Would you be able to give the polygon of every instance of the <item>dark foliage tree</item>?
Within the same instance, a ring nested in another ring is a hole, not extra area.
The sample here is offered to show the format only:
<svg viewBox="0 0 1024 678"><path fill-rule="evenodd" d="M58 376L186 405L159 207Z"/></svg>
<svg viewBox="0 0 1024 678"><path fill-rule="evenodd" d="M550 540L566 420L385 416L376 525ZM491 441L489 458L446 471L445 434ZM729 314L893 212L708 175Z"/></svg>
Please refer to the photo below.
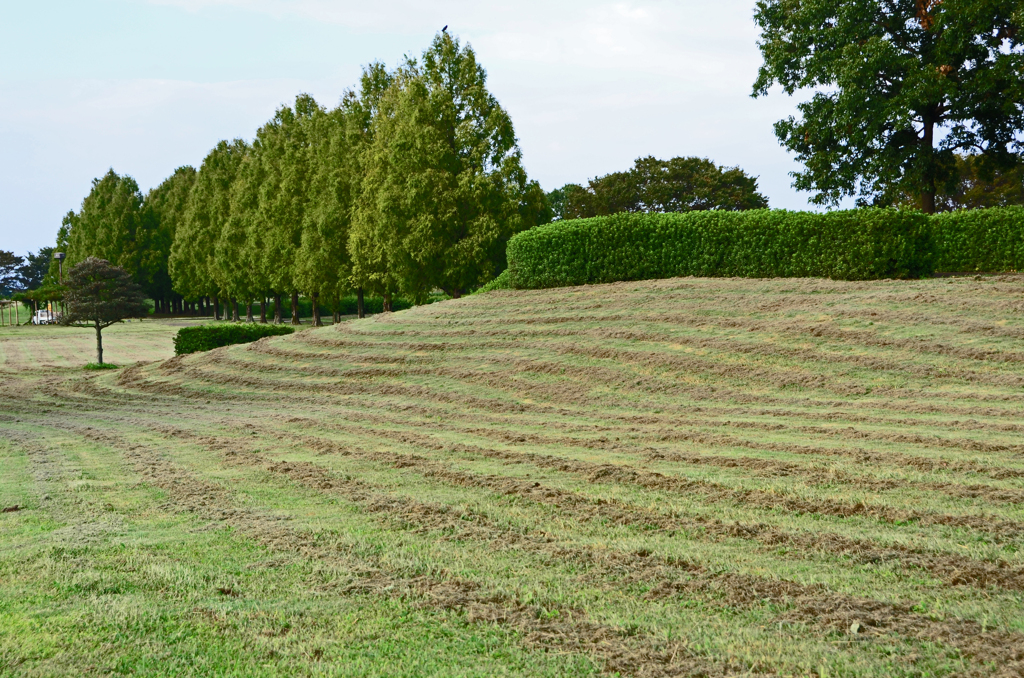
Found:
<svg viewBox="0 0 1024 678"><path fill-rule="evenodd" d="M557 221L565 218L566 191L574 187L582 190L582 187L575 184L569 184L546 193L545 197L550 221Z"/></svg>
<svg viewBox="0 0 1024 678"><path fill-rule="evenodd" d="M19 271L24 261L22 257L15 255L13 252L0 250L0 294L7 296L20 288L19 281Z"/></svg>
<svg viewBox="0 0 1024 678"><path fill-rule="evenodd" d="M24 290L35 290L42 286L50 265L51 258L55 249L51 247L44 247L35 253L29 252L26 257L26 261L18 270L19 287Z"/></svg>
<svg viewBox="0 0 1024 678"><path fill-rule="evenodd" d="M757 180L737 167L721 168L710 160L694 157L678 157L665 161L649 156L636 160L634 167L627 171L608 174L591 180L586 188L576 184L569 184L555 192L549 193L549 207L563 219L580 218L620 213L655 212L683 212L705 210L741 210L768 207L768 200L757 191Z"/></svg>
<svg viewBox="0 0 1024 678"><path fill-rule="evenodd" d="M1024 127L1024 52L1020 31L1023 14L1019 0L758 0L754 18L762 32L759 44L764 60L754 87L754 96L763 96L777 83L790 96L803 89L815 89L812 99L798 105L801 116L777 121L774 131L783 145L796 154L806 169L793 174L795 188L814 192L812 203L835 204L843 197L858 195L858 203L893 204L908 194L916 196L921 209L934 213L936 194L951 191L958 180L956 153L977 153L980 162L1004 169L1017 164L1022 149L1019 133Z"/></svg>
<svg viewBox="0 0 1024 678"><path fill-rule="evenodd" d="M97 345L97 363L103 365L102 329L128 318L146 316L149 310L142 288L133 281L131 275L121 267L112 265L108 261L94 257L88 257L69 269L65 278L65 302L66 310L60 321L61 325L95 328Z"/></svg>
<svg viewBox="0 0 1024 678"><path fill-rule="evenodd" d="M947 187L936 196L936 211L951 211L961 209L974 209L1015 205L1024 205L1024 167L1020 166L1004 170L993 168L976 155L957 155L956 162L958 180L951 190Z"/></svg>

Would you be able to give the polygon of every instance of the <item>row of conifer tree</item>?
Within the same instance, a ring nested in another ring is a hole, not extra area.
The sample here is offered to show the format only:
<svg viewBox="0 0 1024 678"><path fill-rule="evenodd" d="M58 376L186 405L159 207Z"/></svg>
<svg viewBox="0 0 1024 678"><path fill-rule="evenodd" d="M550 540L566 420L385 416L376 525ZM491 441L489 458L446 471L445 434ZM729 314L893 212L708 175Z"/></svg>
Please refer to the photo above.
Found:
<svg viewBox="0 0 1024 678"><path fill-rule="evenodd" d="M395 295L420 302L436 289L456 298L493 278L505 265L505 247L511 235L551 219L542 188L527 178L510 117L486 88L486 76L471 47L442 32L419 59L407 58L393 71L376 62L364 69L357 89L346 92L336 108L328 110L308 95L297 96L294 106L282 106L251 141L220 141L198 168L183 167L143 197L134 179L111 172L96 180L78 212L68 212L59 234L57 248L67 252L66 267L93 254L126 268L156 302L158 311L181 311L188 307L210 308L247 306L252 319L252 303L275 299L276 321L281 322L282 302L290 298L295 323L299 294L310 297L317 325L320 305L330 306L352 291L383 297L386 311Z"/></svg>

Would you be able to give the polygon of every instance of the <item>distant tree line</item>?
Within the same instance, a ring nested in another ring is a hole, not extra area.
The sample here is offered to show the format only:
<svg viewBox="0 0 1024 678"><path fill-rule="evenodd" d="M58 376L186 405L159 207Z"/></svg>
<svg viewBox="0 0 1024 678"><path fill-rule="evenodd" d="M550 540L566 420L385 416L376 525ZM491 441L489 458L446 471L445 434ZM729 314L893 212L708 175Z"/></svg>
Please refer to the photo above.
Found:
<svg viewBox="0 0 1024 678"><path fill-rule="evenodd" d="M547 194L554 219L571 219L625 213L668 213L710 210L740 210L766 208L769 200L757 191L757 180L738 168L719 168L711 160L694 157L678 157L665 161L650 156L637 159L632 169L609 174L590 180L586 187L576 184L569 184Z"/></svg>

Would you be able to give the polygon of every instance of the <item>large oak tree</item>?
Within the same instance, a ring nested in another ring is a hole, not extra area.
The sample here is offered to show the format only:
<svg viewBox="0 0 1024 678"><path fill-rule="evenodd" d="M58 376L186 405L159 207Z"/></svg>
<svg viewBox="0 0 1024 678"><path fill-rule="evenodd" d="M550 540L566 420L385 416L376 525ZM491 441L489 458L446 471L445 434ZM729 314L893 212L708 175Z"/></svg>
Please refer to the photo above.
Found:
<svg viewBox="0 0 1024 678"><path fill-rule="evenodd" d="M1024 57L1020 32L1024 11L1018 0L758 0L755 15L764 62L754 86L754 96L764 96L776 83L789 95L811 90L814 96L798 105L799 115L775 123L776 136L806 167L795 174L795 188L814 192L813 203L834 204L846 196L857 195L859 203L892 204L908 193L916 196L923 211L934 212L936 193L952 189L958 180L956 153L975 153L985 164L1005 168L1017 164L1022 149L1019 134L1024 127Z"/></svg>

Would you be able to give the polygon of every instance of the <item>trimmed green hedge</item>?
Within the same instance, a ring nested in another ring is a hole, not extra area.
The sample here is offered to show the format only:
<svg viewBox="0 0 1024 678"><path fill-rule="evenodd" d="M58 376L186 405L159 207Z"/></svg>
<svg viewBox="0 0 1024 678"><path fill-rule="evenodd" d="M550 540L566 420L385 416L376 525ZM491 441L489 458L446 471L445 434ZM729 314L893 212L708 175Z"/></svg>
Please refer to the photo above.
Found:
<svg viewBox="0 0 1024 678"><path fill-rule="evenodd" d="M932 219L934 237L937 253L936 270L949 273L966 272L1003 272L1024 270L1024 206L1005 207L970 210L962 210L935 215Z"/></svg>
<svg viewBox="0 0 1024 678"><path fill-rule="evenodd" d="M825 213L758 210L735 212L706 211L664 214L624 214L552 223L515 235L508 244L509 277L513 288L524 289L686 276L721 277L822 277L847 280L920 277L934 272L935 254L929 217L915 210L869 208Z"/></svg>
<svg viewBox="0 0 1024 678"><path fill-rule="evenodd" d="M264 337L290 334L295 331L293 327L285 325L242 324L211 324L183 328L179 330L174 339L175 354L179 355L210 350L214 348L230 345L252 342Z"/></svg>

